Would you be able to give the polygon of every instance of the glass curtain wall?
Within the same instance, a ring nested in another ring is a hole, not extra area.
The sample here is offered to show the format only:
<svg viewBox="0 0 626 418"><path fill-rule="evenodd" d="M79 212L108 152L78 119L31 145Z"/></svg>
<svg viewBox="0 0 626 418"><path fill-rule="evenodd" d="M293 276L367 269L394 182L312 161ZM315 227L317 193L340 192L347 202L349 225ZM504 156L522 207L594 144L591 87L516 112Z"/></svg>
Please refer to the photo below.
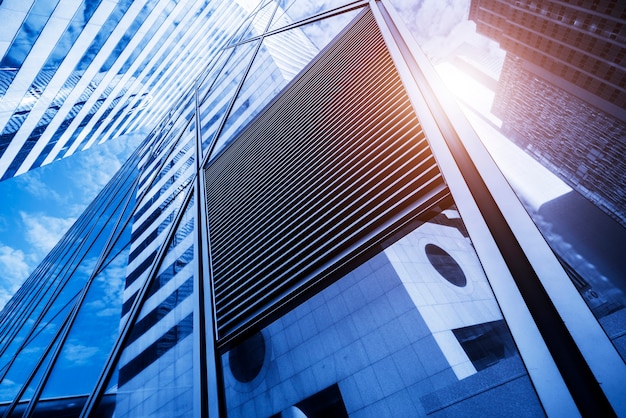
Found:
<svg viewBox="0 0 626 418"><path fill-rule="evenodd" d="M547 335L545 322L519 276L541 288L547 284L523 273L490 223L499 213L481 213L484 203L466 184L473 182L452 140L475 134L447 128L458 115L434 94L423 62L386 7L375 1L333 5L323 11L304 3L263 1L247 13L230 2L200 10L185 2L139 13L143 19L168 19L174 14L179 25L169 33L185 43L156 74L123 59L128 65L105 64L118 76L132 72L145 88L128 100L141 118L123 118L120 106L85 123L107 136L137 128L141 123L158 124L139 149L3 311L0 354L0 410L7 416L67 414L89 416L207 416L209 409L225 416L412 416L478 414L535 416L619 409L620 378L604 378L580 339L565 326L564 354L576 354L574 372L564 370L553 345L562 342ZM223 25L197 26L198 31L176 32L190 16L229 21ZM504 236L515 241L534 268L533 252L515 230ZM159 95L155 114L145 113L139 97ZM186 62L203 71L176 73L171 69ZM150 44L125 38L142 55ZM208 43L215 45L202 60L196 54ZM501 178L501 174L480 172L478 178ZM504 212L517 203L497 201ZM178 86L178 93L160 89L164 84ZM558 309L547 315L563 323ZM161 59L160 53L147 52L149 59ZM475 165L492 167L479 157ZM110 92L125 92L117 83ZM611 364L615 350L604 358Z"/></svg>

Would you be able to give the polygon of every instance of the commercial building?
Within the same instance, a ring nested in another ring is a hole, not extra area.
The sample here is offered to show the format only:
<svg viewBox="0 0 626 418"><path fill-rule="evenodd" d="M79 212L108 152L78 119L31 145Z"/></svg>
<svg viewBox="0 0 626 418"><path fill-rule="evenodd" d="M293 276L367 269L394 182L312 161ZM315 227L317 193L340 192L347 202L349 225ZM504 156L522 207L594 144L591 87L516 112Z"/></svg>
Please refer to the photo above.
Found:
<svg viewBox="0 0 626 418"><path fill-rule="evenodd" d="M361 0L322 11L266 1L241 18L236 3L216 6L233 17L233 25L190 84L194 87L178 93L157 126L0 314L0 406L5 416L192 416L273 417L314 416L561 415L626 413L622 337L609 338L537 230L456 105L447 93L389 3Z"/></svg>
<svg viewBox="0 0 626 418"><path fill-rule="evenodd" d="M245 15L245 10L233 5L218 7L209 2L171 1L134 2L126 0L114 1L17 1L7 0L0 5L3 27L0 37L0 161L0 179L6 179L103 142L148 127L148 131L167 113L180 93L190 88L199 71L206 66L215 51L210 47L223 41Z"/></svg>
<svg viewBox="0 0 626 418"><path fill-rule="evenodd" d="M492 111L503 121L502 130L512 140L556 174L569 185L624 226L626 226L626 164L623 158L626 148L626 46L625 4L613 1L586 2L570 1L538 1L472 0L469 18L477 23L477 31L497 41L507 53Z"/></svg>

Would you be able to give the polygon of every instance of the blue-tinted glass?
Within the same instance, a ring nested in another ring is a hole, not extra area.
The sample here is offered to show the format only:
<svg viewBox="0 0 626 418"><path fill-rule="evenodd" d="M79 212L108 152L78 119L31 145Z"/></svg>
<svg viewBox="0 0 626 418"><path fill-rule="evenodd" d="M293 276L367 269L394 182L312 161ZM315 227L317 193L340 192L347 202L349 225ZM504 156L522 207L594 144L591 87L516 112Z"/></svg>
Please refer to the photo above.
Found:
<svg viewBox="0 0 626 418"><path fill-rule="evenodd" d="M184 31L178 32L176 36L172 38L171 34L180 22L176 19L173 24L169 27L163 35L160 42L151 50L145 60L143 60L133 74L133 78L138 78L149 62L158 53L162 56L168 56L174 47L178 45L178 41L185 35ZM117 125L116 129L108 134L109 139L115 136L119 130L133 113L129 112L124 116L121 110L111 120L103 132L103 137L113 124ZM144 107L147 103L142 104L143 101L149 101L149 97L148 93L144 93L140 96L134 96L128 99L132 106L131 110L136 111ZM153 71L145 74L141 81L142 85L146 83L149 77L153 75ZM204 5L195 12L196 19L203 12L205 12ZM188 5L181 11L180 16L184 16L192 5ZM164 48L164 44L168 45Z"/></svg>
<svg viewBox="0 0 626 418"><path fill-rule="evenodd" d="M52 342L64 320L71 310L76 294L73 298L66 300L64 304L56 307L49 312L29 336L27 340L23 341L23 345L19 354L11 365L6 374L0 383L0 401L6 401L12 400L18 393L21 387L25 384L28 377L33 371L40 357L44 355L46 349Z"/></svg>
<svg viewBox="0 0 626 418"><path fill-rule="evenodd" d="M129 68L136 60L139 54L143 52L147 43L152 39L156 31L159 30L170 13L175 5L173 2L168 4L166 8L159 15L154 23L153 23L145 34L142 34L142 39L135 48L122 66L118 72L118 74L123 74L127 72Z"/></svg>
<svg viewBox="0 0 626 418"><path fill-rule="evenodd" d="M252 59L252 53L255 47L255 43L251 42L237 47L228 58L228 60L216 78L210 79L207 78L200 90L201 98L203 92L210 88L207 94L202 100L200 108L201 131L203 148L206 150L216 132L221 120L225 117L225 112L233 95L244 76L244 72Z"/></svg>
<svg viewBox="0 0 626 418"><path fill-rule="evenodd" d="M121 304L130 244L129 232L119 244L127 244L120 249L117 245L112 252L118 256L110 261L92 282L88 294L59 355L51 374L42 393L42 398L59 397L87 393L92 390L119 331L119 322L121 315Z"/></svg>
<svg viewBox="0 0 626 418"><path fill-rule="evenodd" d="M55 72L62 61L66 56L68 52L78 38L87 23L102 0L90 0L82 3L73 17L64 33L60 38L50 55L42 67L43 70L51 70ZM33 85L36 85L44 80L39 80L42 75L41 71Z"/></svg>
<svg viewBox="0 0 626 418"><path fill-rule="evenodd" d="M259 35L263 33L268 25L269 20L276 9L276 2L269 0L261 0L257 6L252 10L246 10L251 13L246 20L246 21L232 38L230 44L235 44L241 41L245 41L251 37Z"/></svg>
<svg viewBox="0 0 626 418"><path fill-rule="evenodd" d="M194 221L192 200L184 215L158 271L150 284L137 320L133 325L125 347L115 368L116 372L107 385L110 396L115 398L115 405L111 406L105 395L98 408L98 414L117 417L152 416L160 417L179 416L191 416L193 412L193 322L194 310L193 283L195 271L194 261Z"/></svg>
<svg viewBox="0 0 626 418"><path fill-rule="evenodd" d="M135 191L132 184L137 175L135 159L131 158L127 164L87 210L56 247L53 252L57 262L49 265L50 270L44 270L37 276L32 278L34 287L42 290L31 296L32 304L25 304L23 313L15 318L21 327L7 350L3 350L2 360L5 365L15 356L15 361L8 373L6 382L19 382L18 378L30 373L36 363L37 353L41 354L56 333L69 312L96 265L97 260L116 227L117 221L121 214L129 215L126 204L134 195Z"/></svg>
<svg viewBox="0 0 626 418"><path fill-rule="evenodd" d="M189 2L180 9L176 18L165 29L159 40L150 51L146 57L141 61L133 73L131 80L127 82L127 88L130 83L136 83L135 79L139 77L143 71L157 53L167 54L176 43L172 39L171 35L182 19L187 15L193 4ZM102 132L103 139L114 125L121 126L142 103L142 99L149 94L143 93L140 98L133 94L127 98L126 103L116 111L114 116L109 118L102 116L96 124L94 130L98 128L103 123L107 123ZM136 48L134 55L138 54L143 51L146 43L152 40L153 36L149 33L142 41L141 45ZM134 64L135 57L130 57L120 71L120 73L126 73L128 67ZM158 23L151 27L151 31L154 32L158 29L162 29ZM183 32L182 30L175 39L179 39ZM107 114L113 109L110 106ZM166 18L167 13L161 15ZM198 10L203 10L204 6L203 7ZM167 48L163 47L167 44ZM200 14L197 11L196 15Z"/></svg>
<svg viewBox="0 0 626 418"><path fill-rule="evenodd" d="M203 10L207 20L202 23L200 30L188 31L181 42L186 47L180 53L168 56L168 62L161 66L162 70L157 73L150 75L151 82L142 82L149 91L156 92L151 100L156 103L153 108L166 108L176 99L179 92L187 87L191 90L198 64L207 60L220 45L227 40L232 31L237 25L239 19L243 19L240 8L232 3L221 3ZM118 125L114 132L109 134L109 138L117 132L130 132L139 125L145 107L141 106L130 124L122 126ZM174 82L179 86L182 79L184 83L178 90L172 89L163 90L160 86L169 85ZM180 67L180 56L184 60L183 73L176 74L171 69ZM213 50L199 50L195 47L199 44L212 46ZM201 36L195 36L199 31ZM191 52L192 48L195 52Z"/></svg>
<svg viewBox="0 0 626 418"><path fill-rule="evenodd" d="M49 320L64 309L63 305L48 306L49 301L62 283L55 283L54 277L62 275L70 256L60 253L58 257L59 264L47 266L48 268L29 278L31 286L31 291L26 297L27 303L23 303L20 310L13 315L9 324L10 328L4 331L4 343L1 348L2 352L0 373L6 372L15 355L20 353L24 345L28 343L42 326L42 321ZM52 314L48 313L52 309Z"/></svg>
<svg viewBox="0 0 626 418"><path fill-rule="evenodd" d="M89 66L114 29L122 18L132 3L132 0L120 0L113 11L109 16L81 59L73 71L83 71Z"/></svg>
<svg viewBox="0 0 626 418"><path fill-rule="evenodd" d="M543 416L544 412L508 330L481 266L455 208L450 208L423 222L416 223L416 229L395 238L395 242L323 290L261 330L262 343L249 341L260 338L252 333L231 351L222 356L226 404L229 417L266 416L332 416L399 416L416 417L437 414L448 416ZM441 276L431 263L425 251L426 245L435 245L443 249L455 259L467 278L466 287L455 286Z"/></svg>
<svg viewBox="0 0 626 418"><path fill-rule="evenodd" d="M0 373L6 372L6 366L36 325L35 320L43 315L48 301L56 288L55 278L62 275L67 266L67 261L71 258L68 254L68 248L61 245L54 248L31 276L27 280L22 289L20 302L6 319L2 329L2 343L0 347ZM77 232L82 230L82 226L79 221L75 227L70 229L66 236L68 240L75 240L78 246L81 241Z"/></svg>
<svg viewBox="0 0 626 418"><path fill-rule="evenodd" d="M81 59L72 72L72 74L78 74L88 68L108 38L111 33L120 21L132 3L132 0L123 0L118 3L113 11L109 16ZM90 84L81 95L76 105L72 109L72 113L66 117L65 121L60 125L52 136L51 141L55 143L60 139L85 103L89 98L103 77L104 73L101 73L94 78ZM63 96L70 92L79 80L79 77L70 77L65 83L57 96L57 100L64 100ZM93 112L98 109L106 98L106 92L104 98L100 97L97 101L94 107L83 121L81 121L80 127L84 127L93 116ZM115 60L120 52L116 50L109 56L109 60ZM60 153L62 156L68 150L71 144L65 144ZM118 43L118 48L125 46L129 40L127 38L125 43L123 40Z"/></svg>
<svg viewBox="0 0 626 418"><path fill-rule="evenodd" d="M35 1L28 15L3 58L0 62L0 67L7 68L19 69L28 55L28 54L38 38L39 35L51 16L59 1L60 0L51 0L49 1Z"/></svg>
<svg viewBox="0 0 626 418"><path fill-rule="evenodd" d="M537 226L556 255L578 291L614 345L621 357L626 361L626 274L626 260L623 256L622 245L626 240L626 228L604 213L576 191L573 190L542 204L538 209L526 202L527 208ZM524 190L519 190L520 200L524 201Z"/></svg>
<svg viewBox="0 0 626 418"><path fill-rule="evenodd" d="M63 158L67 152L78 138L78 137L85 127L94 116L97 111L101 106L107 99L106 91L94 104L88 113L74 129L72 135L58 155L58 158ZM101 117L105 118L107 116L114 106L118 103L122 96L124 92L120 92L120 93L111 103L104 116ZM73 118L71 119L65 119L71 122ZM56 134L54 138L57 138Z"/></svg>
<svg viewBox="0 0 626 418"><path fill-rule="evenodd" d="M22 395L14 400L14 402L18 401L24 403L31 400L36 388L40 383L46 369L49 365L52 358L52 354L59 344L59 339L57 339L42 361L37 369L30 379L29 383L25 383L18 389L22 391ZM13 405L7 404L0 408L0 413L6 414L7 416L18 416L21 411L10 415L8 414L8 410ZM3 394L0 394L0 398L6 399ZM12 396L16 396L20 393L16 393Z"/></svg>
<svg viewBox="0 0 626 418"><path fill-rule="evenodd" d="M120 0L106 20L79 62L72 71L72 75L66 81L57 96L57 100L62 101L69 94L80 79L79 75L82 71L86 70L91 63L123 16L132 3L132 0ZM95 78L92 83L88 86L74 105L66 118L57 129L53 135L47 147L49 151L41 155L39 160L43 161L54 146L50 146L50 142L55 145L65 132L75 117L82 108L98 84L99 79ZM62 150L63 154L70 146L66 144ZM86 12L92 10L92 6L88 5Z"/></svg>
<svg viewBox="0 0 626 418"><path fill-rule="evenodd" d="M282 89L289 82L311 61L318 51L301 32L287 31L264 39L263 43L247 76L214 150L215 155L226 147L236 136Z"/></svg>
<svg viewBox="0 0 626 418"><path fill-rule="evenodd" d="M328 1L323 3L313 2L304 2L292 0L287 0L288 5L283 8L279 8L273 21L270 30L275 30L285 26L292 22L310 17L318 13L332 9L339 6L345 5L346 2L335 0ZM358 9L315 22L301 27L302 32L320 50L324 47L362 10Z"/></svg>
<svg viewBox="0 0 626 418"><path fill-rule="evenodd" d="M104 72L108 71L131 40L141 25L145 20L158 2L157 0L148 0L124 35L117 44L99 71Z"/></svg>

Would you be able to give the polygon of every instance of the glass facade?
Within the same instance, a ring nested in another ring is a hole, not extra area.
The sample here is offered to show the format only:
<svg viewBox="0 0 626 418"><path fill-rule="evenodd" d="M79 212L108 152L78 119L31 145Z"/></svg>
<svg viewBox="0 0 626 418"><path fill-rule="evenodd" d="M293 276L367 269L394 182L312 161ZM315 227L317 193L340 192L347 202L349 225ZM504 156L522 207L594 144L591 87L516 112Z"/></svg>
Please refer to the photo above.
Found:
<svg viewBox="0 0 626 418"><path fill-rule="evenodd" d="M507 184L446 92L390 5L383 1L334 3L318 10L295 2L263 1L255 7L233 2L156 1L78 3L57 31L60 38L74 40L74 46L56 44L47 59L51 67L43 93L15 119L16 108L3 107L0 122L12 125L3 153L7 176L53 160L129 132L151 128L137 150L0 313L0 411L6 416L226 416L230 417L515 416L626 414L626 365ZM5 96L21 102L31 90L14 88L39 41L21 36L0 44L6 51ZM24 16L21 32L33 27L48 28L41 12L5 1L0 7ZM38 123L43 127L27 146L19 143ZM54 22L64 2L42 14ZM43 65L30 76L43 78ZM569 323L573 309L581 321Z"/></svg>
<svg viewBox="0 0 626 418"><path fill-rule="evenodd" d="M544 412L500 312L498 306L456 210L452 208L442 211L325 289L230 350L222 356L228 416L426 416L434 413L449 416L501 415L542 416ZM432 245L449 250L450 257L445 263L447 268L460 269L468 280L463 286L453 285L445 280L428 256L427 249Z"/></svg>
<svg viewBox="0 0 626 418"><path fill-rule="evenodd" d="M522 1L515 5L505 1L473 0L470 7L470 18L476 22L478 31L497 41L507 53L493 103L493 112L502 122L501 132L518 147L557 177L565 190L554 198L539 205L533 202L525 202L528 211L554 252L576 288L622 357L626 360L626 308L625 262L620 250L626 239L624 166L623 159L626 130L625 104L623 99L625 67L616 57L626 54L625 43L617 41L624 36L623 26L615 23L623 15L623 7L603 1L596 4L556 3L549 1L539 3Z"/></svg>
<svg viewBox="0 0 626 418"><path fill-rule="evenodd" d="M0 33L0 53L3 57L0 66L0 94L3 98L0 113L0 177L4 179L125 134L151 129L156 121L164 117L182 91L190 88L198 73L204 68L220 46L245 17L245 11L235 3L218 4L210 2L160 0L135 2L121 0L100 2L52 2L36 1L24 14L22 5L10 0L0 5L1 16L22 16L20 28Z"/></svg>

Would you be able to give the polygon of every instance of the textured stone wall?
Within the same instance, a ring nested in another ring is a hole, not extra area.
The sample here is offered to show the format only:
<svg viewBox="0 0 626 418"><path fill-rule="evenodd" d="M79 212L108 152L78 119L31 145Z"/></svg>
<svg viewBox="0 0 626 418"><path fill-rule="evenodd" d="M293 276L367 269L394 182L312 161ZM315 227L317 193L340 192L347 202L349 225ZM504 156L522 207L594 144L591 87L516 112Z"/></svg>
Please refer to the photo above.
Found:
<svg viewBox="0 0 626 418"><path fill-rule="evenodd" d="M493 113L503 120L502 131L506 136L617 221L626 227L626 124L522 68L522 59L508 53L501 75L493 107Z"/></svg>

